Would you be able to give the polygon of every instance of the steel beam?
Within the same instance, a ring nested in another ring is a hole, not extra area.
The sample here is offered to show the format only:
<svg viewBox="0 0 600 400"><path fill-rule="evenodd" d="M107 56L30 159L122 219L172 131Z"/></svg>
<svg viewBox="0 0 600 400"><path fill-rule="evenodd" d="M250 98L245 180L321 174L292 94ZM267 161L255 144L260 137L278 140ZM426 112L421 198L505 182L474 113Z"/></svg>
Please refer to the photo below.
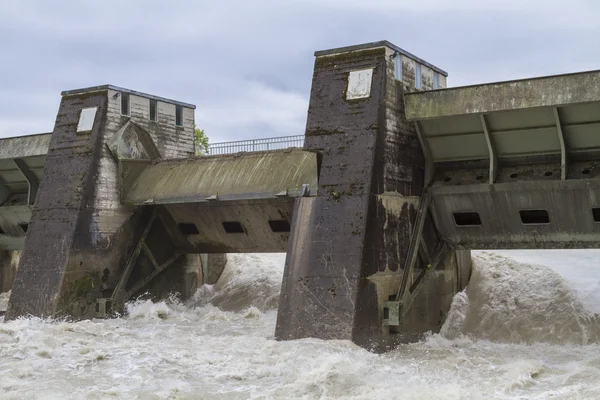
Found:
<svg viewBox="0 0 600 400"><path fill-rule="evenodd" d="M146 224L131 255L128 260L126 265L116 286L111 297L112 301L116 303L127 301L128 292L125 288L133 269L145 245L145 240L157 216L155 207L151 212Z"/></svg>
<svg viewBox="0 0 600 400"><path fill-rule="evenodd" d="M493 184L496 178L498 170L498 161L497 156L495 151L495 147L492 140L484 114L480 114L480 119L483 131L486 141L488 149L490 162L489 167L489 184Z"/></svg>
<svg viewBox="0 0 600 400"><path fill-rule="evenodd" d="M428 142L424 138L418 121L415 121L415 128L421 147L424 157L425 161L424 182L424 188L428 187L432 181L434 176L434 166L432 154Z"/></svg>
<svg viewBox="0 0 600 400"><path fill-rule="evenodd" d="M1 205L7 200L11 193L10 189L9 189L4 180L0 177L0 205Z"/></svg>
<svg viewBox="0 0 600 400"><path fill-rule="evenodd" d="M39 183L35 175L29 168L24 160L20 159L13 159L14 164L15 164L28 183L28 205L33 205L35 201L38 189Z"/></svg>
<svg viewBox="0 0 600 400"><path fill-rule="evenodd" d="M566 146L563 133L558 106L553 109L556 126L557 131L560 144L561 152L561 180L566 180L567 172L567 161Z"/></svg>
<svg viewBox="0 0 600 400"><path fill-rule="evenodd" d="M179 258L183 255L180 253L174 253L171 257L162 264L156 267L153 272L137 281L127 292L127 297L130 297L145 286L163 271Z"/></svg>

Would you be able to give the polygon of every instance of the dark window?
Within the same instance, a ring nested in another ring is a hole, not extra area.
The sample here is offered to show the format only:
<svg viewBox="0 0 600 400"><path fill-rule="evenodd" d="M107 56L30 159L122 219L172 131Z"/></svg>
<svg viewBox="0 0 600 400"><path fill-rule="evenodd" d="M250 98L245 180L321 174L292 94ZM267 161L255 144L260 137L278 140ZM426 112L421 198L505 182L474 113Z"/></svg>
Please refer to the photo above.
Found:
<svg viewBox="0 0 600 400"><path fill-rule="evenodd" d="M518 213L520 213L521 220L523 224L549 224L549 213L545 210L522 210Z"/></svg>
<svg viewBox="0 0 600 400"><path fill-rule="evenodd" d="M199 234L199 232L195 224L193 223L179 223L178 226L182 234L186 235L190 235Z"/></svg>
<svg viewBox="0 0 600 400"><path fill-rule="evenodd" d="M457 226L481 226L481 220L479 214L476 212L455 212L453 214L455 222Z"/></svg>
<svg viewBox="0 0 600 400"><path fill-rule="evenodd" d="M290 223L286 220L269 220L269 224L272 231L277 233L278 232L290 232Z"/></svg>
<svg viewBox="0 0 600 400"><path fill-rule="evenodd" d="M592 212L594 221L596 222L600 222L600 208L592 208Z"/></svg>
<svg viewBox="0 0 600 400"><path fill-rule="evenodd" d="M5 233L0 226L0 234L4 234Z"/></svg>
<svg viewBox="0 0 600 400"><path fill-rule="evenodd" d="M130 115L130 97L129 93L121 93L121 114L124 115Z"/></svg>
<svg viewBox="0 0 600 400"><path fill-rule="evenodd" d="M149 117L151 121L157 121L157 101L151 99L149 105Z"/></svg>
<svg viewBox="0 0 600 400"><path fill-rule="evenodd" d="M236 221L231 221L227 222L222 222L222 225L226 233L245 233L245 231L241 223Z"/></svg>
<svg viewBox="0 0 600 400"><path fill-rule="evenodd" d="M24 232L27 232L28 230L28 228L29 224L19 224L19 225Z"/></svg>
<svg viewBox="0 0 600 400"><path fill-rule="evenodd" d="M183 126L183 113L182 106L177 105L176 108L176 126Z"/></svg>

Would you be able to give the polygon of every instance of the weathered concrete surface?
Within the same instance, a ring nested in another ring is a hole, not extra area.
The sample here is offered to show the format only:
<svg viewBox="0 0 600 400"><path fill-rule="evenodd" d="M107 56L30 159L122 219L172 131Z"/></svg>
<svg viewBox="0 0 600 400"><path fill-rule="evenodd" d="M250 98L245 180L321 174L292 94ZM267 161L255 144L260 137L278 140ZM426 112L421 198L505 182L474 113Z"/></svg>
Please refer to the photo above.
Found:
<svg viewBox="0 0 600 400"><path fill-rule="evenodd" d="M600 207L600 179L589 179L524 181L511 183L497 183L493 185L440 185L432 187L433 198L432 209L440 234L456 247L470 249L513 249L546 248L562 249L569 248L597 248L600 241L600 225L594 218L593 208ZM548 212L549 223L542 223L523 224L520 215L520 210L544 210ZM454 220L454 213L464 211L478 212L482 224L474 226L457 226Z"/></svg>
<svg viewBox="0 0 600 400"><path fill-rule="evenodd" d="M177 226L172 236L184 234L185 240L181 245L187 252L196 253L235 253L286 252L289 235L289 228L274 232L269 221L279 221L288 227L291 222L294 208L294 198L284 197L280 198L250 200L205 202L178 204L170 204L165 206L176 224L193 224L197 232L184 233ZM236 222L241 228L242 232L228 232L223 224L228 222Z"/></svg>
<svg viewBox="0 0 600 400"><path fill-rule="evenodd" d="M308 184L315 192L317 185L317 157L315 153L296 149L274 151L207 156L181 160L167 160L154 162L144 169L130 187L123 187L125 203L138 205L143 204L173 204L205 202L212 196L217 196L212 200L244 200L266 198L275 198L277 194L287 191L287 196L301 196L303 184Z"/></svg>
<svg viewBox="0 0 600 400"><path fill-rule="evenodd" d="M3 233L0 233L0 250L18 250L23 248L25 240L26 231L31 220L32 206L26 205L6 205L0 207L0 228Z"/></svg>
<svg viewBox="0 0 600 400"><path fill-rule="evenodd" d="M424 119L466 114L471 114L539 107L560 106L576 103L596 102L600 101L600 71L585 72L537 78L469 86L425 92L406 94L406 116L408 120Z"/></svg>
<svg viewBox="0 0 600 400"><path fill-rule="evenodd" d="M213 285L217 282L224 270L227 263L227 254L220 254L216 253L214 254L207 254L204 256L202 258L203 277L204 279L203 283Z"/></svg>
<svg viewBox="0 0 600 400"><path fill-rule="evenodd" d="M100 146L107 106L106 93L99 92L84 96L63 98L57 118L45 167L46 172L45 179L41 182L39 194L34 210L18 272L14 284L6 316L7 320L28 314L47 316L68 310L77 315L81 310L72 310L72 306L85 308L87 294L92 287L93 278L88 275L90 258L74 261L73 248L90 240L90 233L85 222L89 217L91 202L93 198L93 179L100 153ZM88 135L76 135L76 129L80 110L87 107L98 107L93 131Z"/></svg>
<svg viewBox="0 0 600 400"><path fill-rule="evenodd" d="M18 266L21 253L19 250L13 251L2 250L0 253L0 293L6 292L11 290L13 282Z"/></svg>
<svg viewBox="0 0 600 400"><path fill-rule="evenodd" d="M122 271L145 224L144 214L121 204L118 180L118 164L106 144L122 127L131 121L135 122L136 129L147 130L161 156L184 157L193 154L193 108L185 108L183 112L183 127L175 126L175 105L158 103L157 121L148 121L148 99L131 92L129 115L121 115L120 92L112 88L96 88L64 93L52 136L45 167L46 175L40 186L39 193L25 241L25 246L6 315L7 320L26 314L41 316L68 315L77 318L95 317L96 299L109 297L119 281ZM98 107L92 132L76 133L80 110L88 107ZM158 233L153 235L153 258L158 259L172 249L172 241ZM185 269L174 267L177 282L184 282L187 273ZM137 276L140 280L131 284L133 288L140 286L146 276ZM187 139L179 141L179 135Z"/></svg>
<svg viewBox="0 0 600 400"><path fill-rule="evenodd" d="M41 134L31 135L0 139L0 159L9 159L40 156L45 156L48 152L52 133L45 133Z"/></svg>
<svg viewBox="0 0 600 400"><path fill-rule="evenodd" d="M413 335L393 335L382 324L384 302L397 293L401 272L406 260L412 228L423 187L423 158L414 126L404 118L403 84L394 79L393 48L378 47L322 56L316 58L306 132L305 149L322 151L318 197L296 199L275 336L279 339L314 337L326 339L350 339L364 347L380 349L398 341L412 340ZM421 292L421 296L438 296L425 316L420 309L414 309L420 333L437 329L449 307L448 298L458 290L456 265L452 253L436 275L436 290ZM349 72L372 69L372 82L368 96L357 100L346 100ZM433 252L441 245L430 220L424 233L428 247Z"/></svg>

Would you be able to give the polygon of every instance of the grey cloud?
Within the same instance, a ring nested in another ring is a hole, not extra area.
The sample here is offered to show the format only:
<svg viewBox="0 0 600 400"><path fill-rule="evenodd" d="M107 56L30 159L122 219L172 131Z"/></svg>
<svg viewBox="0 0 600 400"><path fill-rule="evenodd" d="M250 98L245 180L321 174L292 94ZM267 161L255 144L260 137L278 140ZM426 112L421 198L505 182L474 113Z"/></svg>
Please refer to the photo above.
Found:
<svg viewBox="0 0 600 400"><path fill-rule="evenodd" d="M52 130L61 90L109 83L197 104L196 121L214 141L231 140L303 133L315 50L386 39L448 71L452 86L590 69L600 65L596 42L600 32L596 19L600 11L600 3L582 0L567 3L555 1L444 0L412 1L390 0L370 1L346 0L266 1L207 1L107 0L100 2L30 0L18 2L1 2L0 10L0 137Z"/></svg>

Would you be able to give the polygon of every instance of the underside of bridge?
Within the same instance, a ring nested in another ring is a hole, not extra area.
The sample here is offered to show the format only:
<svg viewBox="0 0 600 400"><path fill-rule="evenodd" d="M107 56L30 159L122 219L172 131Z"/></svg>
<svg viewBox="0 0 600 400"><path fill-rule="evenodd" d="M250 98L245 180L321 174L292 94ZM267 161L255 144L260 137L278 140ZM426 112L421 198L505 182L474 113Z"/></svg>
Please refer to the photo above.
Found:
<svg viewBox="0 0 600 400"><path fill-rule="evenodd" d="M426 162L426 178L432 198L432 212L438 231L454 247L475 249L554 248L597 248L600 240L600 109L600 71L589 72L406 94L407 118L414 123L423 145Z"/></svg>
<svg viewBox="0 0 600 400"><path fill-rule="evenodd" d="M199 283L198 253L259 252L287 252L276 332L278 340L302 338L347 339L371 349L384 349L397 343L414 340L441 327L454 295L466 286L470 273L470 249L598 247L600 230L600 71L447 89L445 72L387 41L317 52L303 148L193 157L194 106L109 85L64 92L53 133L0 140L0 251L22 250L6 320L29 314L41 316L68 315L79 319L107 315L129 299L147 291L159 297L173 291L191 294Z"/></svg>

